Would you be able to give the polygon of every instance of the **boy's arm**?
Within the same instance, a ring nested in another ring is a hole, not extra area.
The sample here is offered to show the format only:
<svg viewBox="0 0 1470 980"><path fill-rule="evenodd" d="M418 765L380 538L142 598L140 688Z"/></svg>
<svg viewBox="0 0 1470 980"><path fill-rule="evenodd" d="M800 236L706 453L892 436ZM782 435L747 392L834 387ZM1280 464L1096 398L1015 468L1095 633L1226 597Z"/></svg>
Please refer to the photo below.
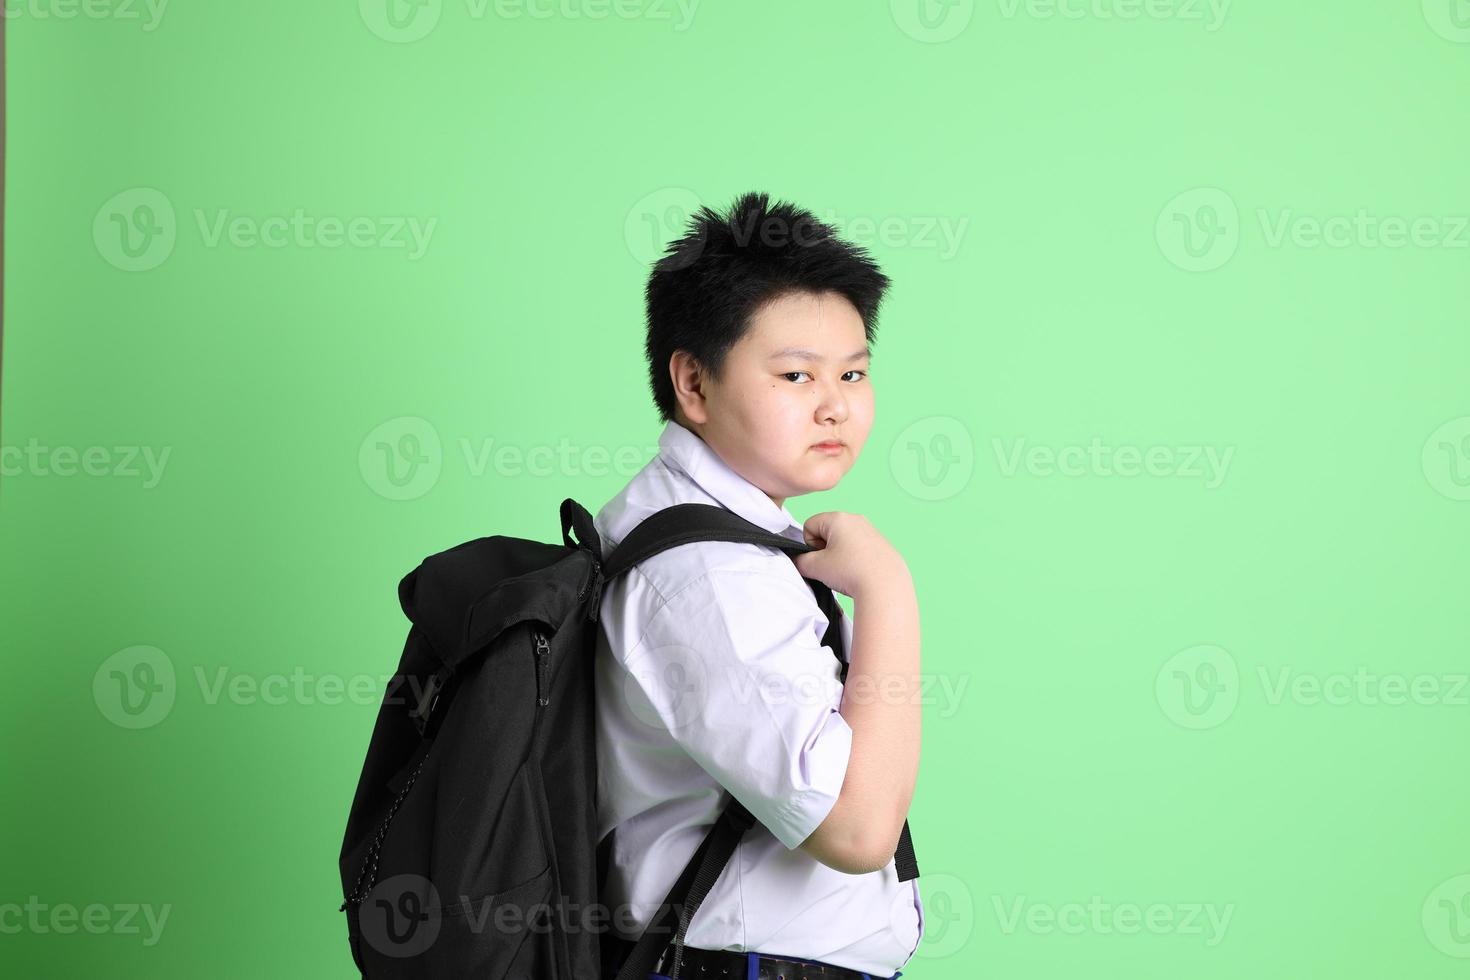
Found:
<svg viewBox="0 0 1470 980"><path fill-rule="evenodd" d="M902 561L875 569L863 577L854 591L853 643L840 712L852 731L851 753L838 799L825 819L800 847L827 866L851 874L869 873L885 867L893 858L914 791L920 754L921 708L919 701L920 634L916 592L907 566Z"/></svg>
<svg viewBox="0 0 1470 980"><path fill-rule="evenodd" d="M755 553L753 549L685 581L666 598L655 589L638 590L637 641L622 635L617 614L604 620L604 627L619 635L609 651L628 671L621 691L639 722L666 733L788 849L796 849L829 814L841 793L853 735L840 709L844 691L833 650L822 644L822 614L789 559L782 552ZM659 563L671 551L647 560Z"/></svg>

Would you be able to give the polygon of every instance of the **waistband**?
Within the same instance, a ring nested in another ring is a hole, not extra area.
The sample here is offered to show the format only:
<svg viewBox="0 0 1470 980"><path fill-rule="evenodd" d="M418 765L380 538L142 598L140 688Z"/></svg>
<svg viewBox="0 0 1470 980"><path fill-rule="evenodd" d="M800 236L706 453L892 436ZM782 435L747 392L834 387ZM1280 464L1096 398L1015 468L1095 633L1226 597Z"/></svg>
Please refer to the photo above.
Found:
<svg viewBox="0 0 1470 980"><path fill-rule="evenodd" d="M889 977L875 976L862 971L814 960L775 953L711 950L685 945L682 950L680 965L680 980L898 980L902 975L901 969ZM613 970L607 980L612 979L634 946L632 942L608 935L612 943L614 959ZM653 975L668 977L672 968L674 951L671 945L663 951L654 968Z"/></svg>

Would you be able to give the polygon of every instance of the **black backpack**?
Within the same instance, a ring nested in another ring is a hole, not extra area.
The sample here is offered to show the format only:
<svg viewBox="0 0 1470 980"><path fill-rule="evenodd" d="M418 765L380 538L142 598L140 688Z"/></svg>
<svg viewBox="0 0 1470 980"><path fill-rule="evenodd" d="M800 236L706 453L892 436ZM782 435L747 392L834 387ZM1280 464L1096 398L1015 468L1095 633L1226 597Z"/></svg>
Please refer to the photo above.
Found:
<svg viewBox="0 0 1470 980"><path fill-rule="evenodd" d="M755 818L732 796L635 946L610 933L610 910L598 903L612 838L596 841L594 667L601 590L606 582L662 550L691 542L717 540L765 544L795 555L812 547L768 531L719 506L688 503L665 508L639 523L606 561L590 514L570 497L560 504L563 545L498 535L475 539L429 557L400 581L397 595L411 626L397 672L385 691L349 815L339 861L351 953L364 978L502 978L512 980L612 980L615 963L627 953L616 980L644 980L669 942L675 947L671 977L677 980L684 936L695 912ZM806 578L831 624L823 642L840 652L840 611L829 588ZM918 877L906 822L895 859L900 881Z"/></svg>

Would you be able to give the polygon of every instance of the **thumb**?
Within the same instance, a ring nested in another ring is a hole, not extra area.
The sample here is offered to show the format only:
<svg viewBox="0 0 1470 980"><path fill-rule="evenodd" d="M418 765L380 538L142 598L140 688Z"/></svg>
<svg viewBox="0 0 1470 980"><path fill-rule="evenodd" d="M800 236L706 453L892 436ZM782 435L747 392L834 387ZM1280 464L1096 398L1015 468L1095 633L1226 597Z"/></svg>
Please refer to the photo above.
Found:
<svg viewBox="0 0 1470 980"><path fill-rule="evenodd" d="M805 541L808 545L818 548L825 547L828 536L828 526L830 522L831 512L820 512L809 517L803 526L803 533Z"/></svg>

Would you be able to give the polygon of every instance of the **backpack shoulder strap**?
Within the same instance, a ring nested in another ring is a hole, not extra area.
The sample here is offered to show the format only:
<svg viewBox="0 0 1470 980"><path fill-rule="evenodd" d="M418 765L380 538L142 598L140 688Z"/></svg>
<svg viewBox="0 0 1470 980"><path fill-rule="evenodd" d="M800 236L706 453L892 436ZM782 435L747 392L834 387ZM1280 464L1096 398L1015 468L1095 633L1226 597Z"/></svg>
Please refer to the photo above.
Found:
<svg viewBox="0 0 1470 980"><path fill-rule="evenodd" d="M731 511L715 505L698 503L683 503L660 510L640 522L617 547L603 565L604 579L612 579L638 564L669 548L700 541L724 541L760 544L778 548L792 555L814 550L811 546L769 531Z"/></svg>
<svg viewBox="0 0 1470 980"><path fill-rule="evenodd" d="M679 922L671 939L676 952L669 974L671 980L678 979L685 935L693 916L729 861L743 833L755 822L752 814L733 796L669 891L665 899L619 969L616 980L642 980L652 973L661 953L670 942L668 935L668 920L676 914Z"/></svg>

